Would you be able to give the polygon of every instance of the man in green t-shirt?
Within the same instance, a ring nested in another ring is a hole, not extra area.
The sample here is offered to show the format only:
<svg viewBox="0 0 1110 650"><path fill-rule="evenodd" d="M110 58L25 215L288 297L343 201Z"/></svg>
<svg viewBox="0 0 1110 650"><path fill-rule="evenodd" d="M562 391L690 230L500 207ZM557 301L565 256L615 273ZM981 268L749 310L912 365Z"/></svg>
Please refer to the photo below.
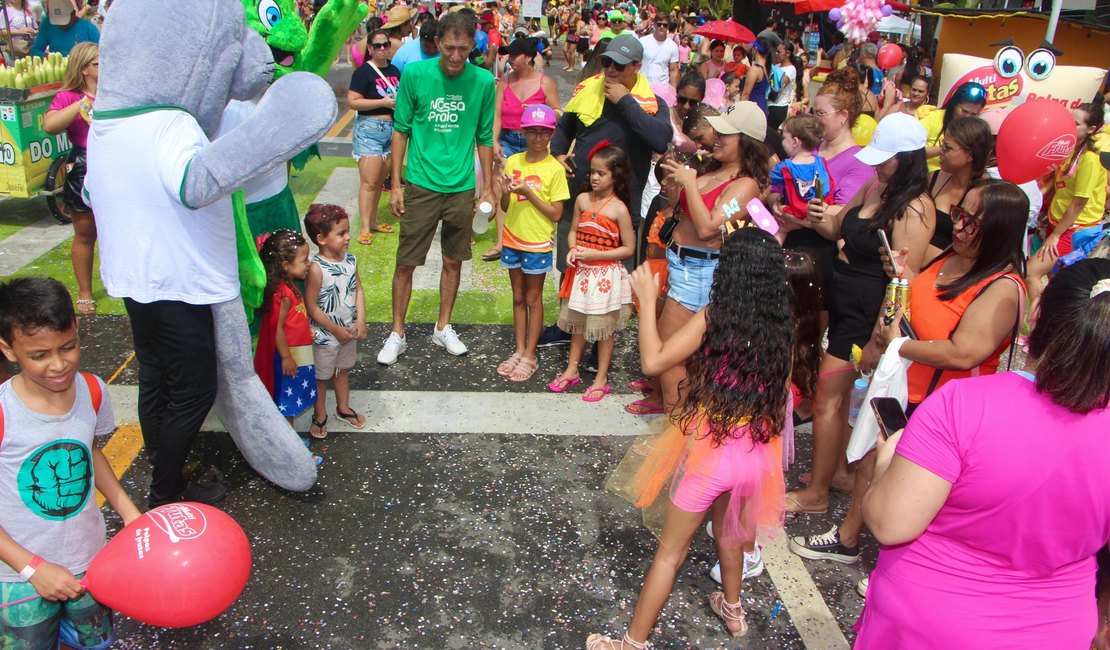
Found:
<svg viewBox="0 0 1110 650"><path fill-rule="evenodd" d="M457 356L468 351L449 323L458 289L463 261L471 259L471 235L476 179L473 153L476 145L483 178L481 201L493 205L492 131L495 102L493 74L468 62L468 56L475 44L476 21L473 13L447 13L439 22L436 40L441 57L408 64L403 71L396 100L392 146L392 178L402 179L402 168L408 153L405 190L391 192L390 206L401 225L392 289L392 330L377 357L378 364L392 365L407 347L404 322L412 291L412 279L416 266L423 266L437 228L442 221L441 245L442 255L439 315L431 341Z"/></svg>

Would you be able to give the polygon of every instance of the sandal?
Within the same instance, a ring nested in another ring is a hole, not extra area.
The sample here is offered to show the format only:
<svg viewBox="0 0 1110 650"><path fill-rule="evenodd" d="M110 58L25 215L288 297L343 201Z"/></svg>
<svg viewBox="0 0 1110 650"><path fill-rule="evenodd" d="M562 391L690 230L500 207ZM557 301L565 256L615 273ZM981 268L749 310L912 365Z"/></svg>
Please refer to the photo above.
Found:
<svg viewBox="0 0 1110 650"><path fill-rule="evenodd" d="M393 225L380 223L371 229L377 232L389 234L394 232Z"/></svg>
<svg viewBox="0 0 1110 650"><path fill-rule="evenodd" d="M586 642L586 650L648 650L652 647L648 641L640 643L633 641L626 633L621 639L617 640L606 635L596 634L589 635Z"/></svg>
<svg viewBox="0 0 1110 650"><path fill-rule="evenodd" d="M314 438L322 440L327 437L327 431L326 426L328 419L327 415L322 421L318 421L313 415L311 422L311 425L309 431L309 435Z"/></svg>
<svg viewBox="0 0 1110 650"><path fill-rule="evenodd" d="M723 593L718 591L711 594L709 600L711 610L726 623L726 629L731 638L741 638L745 636L748 630L748 626L745 619L744 611L739 600L735 603L731 604L727 602ZM727 627L727 622L739 622L741 628L735 632Z"/></svg>
<svg viewBox="0 0 1110 650"><path fill-rule="evenodd" d="M354 429L361 430L366 426L366 420L362 415L352 410L346 413L339 411L337 407L336 416L343 420Z"/></svg>
<svg viewBox="0 0 1110 650"><path fill-rule="evenodd" d="M786 513L793 513L816 514L825 514L828 510L828 506L822 509L807 508L798 501L794 495L794 492L790 492L785 495L787 502Z"/></svg>
<svg viewBox="0 0 1110 650"><path fill-rule="evenodd" d="M324 460L321 456L314 454L313 455L313 462L315 467L319 467L323 464Z"/></svg>
<svg viewBox="0 0 1110 650"><path fill-rule="evenodd" d="M497 368L497 372L500 376L509 377L514 369L521 360L522 358L519 354L515 353L499 364Z"/></svg>
<svg viewBox="0 0 1110 650"><path fill-rule="evenodd" d="M634 392L640 392L638 393L648 394L654 391L654 382L651 378L645 377L641 377L631 381L627 385L627 387Z"/></svg>
<svg viewBox="0 0 1110 650"><path fill-rule="evenodd" d="M577 377L572 378L564 377L560 375L547 385L548 390L555 393L561 393L565 391L569 388L581 383L581 378Z"/></svg>
<svg viewBox="0 0 1110 650"><path fill-rule="evenodd" d="M624 407L625 412L635 415L649 415L662 414L664 411L663 406L654 404L645 399L641 399L633 402Z"/></svg>
<svg viewBox="0 0 1110 650"><path fill-rule="evenodd" d="M604 397L610 393L611 389L610 385L607 384L600 387L592 387L586 390L586 391L582 398L583 401L593 403L601 401Z"/></svg>
<svg viewBox="0 0 1110 650"><path fill-rule="evenodd" d="M538 368L538 358L521 358L510 374L509 379L514 382L526 382L531 378Z"/></svg>
<svg viewBox="0 0 1110 650"><path fill-rule="evenodd" d="M491 262L499 260L501 256L501 249L495 247L488 250L480 256L483 261Z"/></svg>
<svg viewBox="0 0 1110 650"><path fill-rule="evenodd" d="M83 315L96 315L96 303L94 299L79 299L75 301L79 313Z"/></svg>
<svg viewBox="0 0 1110 650"><path fill-rule="evenodd" d="M358 239L358 243L362 245L371 245L373 237L373 233L368 232L359 235Z"/></svg>

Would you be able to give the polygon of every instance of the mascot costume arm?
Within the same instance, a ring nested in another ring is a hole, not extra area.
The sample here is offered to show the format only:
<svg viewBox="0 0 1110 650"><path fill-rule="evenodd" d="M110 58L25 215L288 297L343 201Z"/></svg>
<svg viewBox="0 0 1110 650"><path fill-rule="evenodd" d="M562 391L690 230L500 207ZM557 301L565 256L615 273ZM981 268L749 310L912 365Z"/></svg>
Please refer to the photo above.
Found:
<svg viewBox="0 0 1110 650"><path fill-rule="evenodd" d="M333 92L325 81L310 73L291 73L268 86L274 71L274 56L258 33L246 28L240 0L193 0L187 4L169 0L116 0L101 40L100 57L105 74L98 88L98 110L130 112L157 105L181 107L192 116L211 140L192 155L175 200L192 210L226 197L254 177L281 164L321 137L336 119L337 109ZM317 479L311 454L287 422L254 372L251 345L242 300L238 298L212 306L217 347L217 413L250 465L266 479L294 492L309 490ZM230 100L252 100L266 90L255 112L220 134L222 117ZM233 214L227 214L227 228L233 228Z"/></svg>

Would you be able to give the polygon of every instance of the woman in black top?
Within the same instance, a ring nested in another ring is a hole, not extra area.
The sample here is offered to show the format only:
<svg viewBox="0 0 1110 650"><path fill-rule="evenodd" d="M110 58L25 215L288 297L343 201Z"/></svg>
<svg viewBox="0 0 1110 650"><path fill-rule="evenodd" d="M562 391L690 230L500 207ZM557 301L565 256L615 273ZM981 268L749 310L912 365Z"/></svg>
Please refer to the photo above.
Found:
<svg viewBox="0 0 1110 650"><path fill-rule="evenodd" d="M941 169L931 173L929 180L929 191L936 208L936 228L926 253L926 260L933 260L952 244L953 224L950 214L952 205L961 205L968 191L987 177L985 171L992 148L992 139L990 127L985 121L977 117L962 117L954 120L949 124L939 158Z"/></svg>
<svg viewBox="0 0 1110 650"><path fill-rule="evenodd" d="M353 156L358 162L360 176L359 203L360 227L359 244L370 245L374 232L393 233L392 225L377 223L377 210L384 178L387 170L393 131L393 117L396 93L402 73L387 59L391 44L387 31L378 29L367 38L369 55L365 63L353 72L348 93L348 106L358 111L353 133Z"/></svg>

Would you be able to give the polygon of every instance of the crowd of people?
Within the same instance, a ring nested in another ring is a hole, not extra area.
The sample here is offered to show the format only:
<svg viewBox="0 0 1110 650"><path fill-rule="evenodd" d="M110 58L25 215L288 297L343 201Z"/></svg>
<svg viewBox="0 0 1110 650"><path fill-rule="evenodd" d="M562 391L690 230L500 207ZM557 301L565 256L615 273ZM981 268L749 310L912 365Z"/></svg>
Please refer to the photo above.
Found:
<svg viewBox="0 0 1110 650"><path fill-rule="evenodd" d="M1110 585L1096 579L1096 553L1110 540L1110 500L1099 471L1110 458L1110 262L1109 239L1076 262L1072 242L1100 237L1107 224L1107 176L1110 160L1103 93L1073 108L1078 143L1065 162L1038 182L1017 185L999 178L994 149L1002 117L990 114L986 89L975 81L958 85L938 108L929 47L906 47L902 65L883 70L875 44L832 40L821 50L807 50L797 29L769 20L751 41L735 43L702 36L697 28L714 18L707 9L553 2L543 16L522 16L513 4L380 6L344 54L354 67L346 100L356 112L352 150L359 169L358 215L315 203L305 217L305 233L277 229L259 242L267 276L255 368L289 420L313 407L309 438L327 436L327 384L335 393L337 417L358 430L368 421L351 404L348 376L368 331L360 272L348 245L398 237L392 284L392 323L375 360L390 367L407 351L406 320L416 267L424 265L438 230L442 253L438 317L430 340L454 356L469 352L451 323L464 261L472 259L474 219L496 223L496 244L480 256L506 269L513 298L514 349L495 368L507 381L528 382L540 369L540 348L567 345L567 365L545 372L546 389L596 403L609 397L615 339L636 313L641 376L628 386L643 396L625 407L630 414L664 416L609 477L608 488L656 514L659 545L624 635L590 635L588 649L645 648L691 543L708 514L720 561L710 574L722 587L708 602L732 638L747 633L740 586L764 570L757 538L794 514L827 513L832 489L852 494L845 520L824 533L790 537L789 549L807 560L858 563L865 530L884 544L876 568L856 587L866 598L857 647L1110 646L1106 606ZM0 408L63 410L90 391L73 379L77 361L73 310L62 308L57 287L16 281L0 287L0 349L24 371L0 389ZM909 423L850 460L854 395L881 364L903 363ZM69 131L77 153L97 86L96 45L74 47L65 84L45 118L50 132ZM73 249L80 313L90 313L94 222L75 181L65 198L77 234ZM794 427L812 421L811 471L789 492L783 476L794 458ZM35 558L2 533L0 551L13 580ZM33 357L37 345L64 360L65 386L48 384L63 372ZM549 69L575 75L577 86L564 104ZM863 115L879 121L869 142L857 145L852 130ZM545 310L543 288L548 273L558 273L559 306ZM117 485L105 483L125 520L135 513ZM398 231L378 217L384 183ZM774 227L754 225L764 203L774 217ZM34 290L38 312L17 303ZM825 81L809 95L818 68Z"/></svg>

